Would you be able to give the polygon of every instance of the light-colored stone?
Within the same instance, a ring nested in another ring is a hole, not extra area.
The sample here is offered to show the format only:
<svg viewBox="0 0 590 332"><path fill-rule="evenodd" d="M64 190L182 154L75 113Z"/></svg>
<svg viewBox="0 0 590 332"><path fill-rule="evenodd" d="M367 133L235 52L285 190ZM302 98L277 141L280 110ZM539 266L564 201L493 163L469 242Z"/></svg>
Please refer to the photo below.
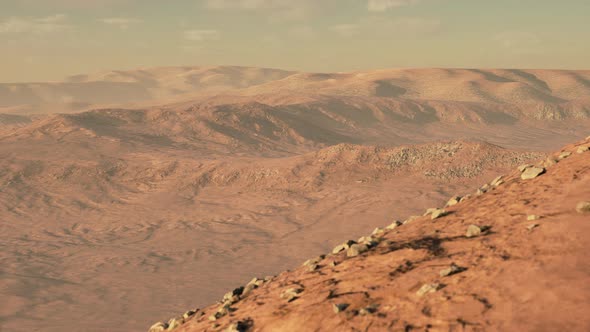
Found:
<svg viewBox="0 0 590 332"><path fill-rule="evenodd" d="M354 257L359 255L365 252L369 249L367 245L365 244L354 244L350 246L350 247L347 251L347 257Z"/></svg>
<svg viewBox="0 0 590 332"><path fill-rule="evenodd" d="M482 231L482 230L479 226L475 225L471 225L467 227L466 237L475 237L481 235Z"/></svg>
<svg viewBox="0 0 590 332"><path fill-rule="evenodd" d="M444 209L438 209L434 211L433 211L431 215L431 219L433 220L444 216L448 214Z"/></svg>
<svg viewBox="0 0 590 332"><path fill-rule="evenodd" d="M566 152L563 152L558 156L558 160L562 160L569 157L570 155L571 157L571 152L568 151L564 151Z"/></svg>
<svg viewBox="0 0 590 332"><path fill-rule="evenodd" d="M452 263L449 267L442 270L439 273L441 277L444 277L449 276L463 271L466 269L459 266L454 263Z"/></svg>
<svg viewBox="0 0 590 332"><path fill-rule="evenodd" d="M404 224L400 221L396 220L385 228L388 230L392 230L398 227L399 226L403 225Z"/></svg>
<svg viewBox="0 0 590 332"><path fill-rule="evenodd" d="M406 219L403 223L403 224L407 224L410 223L415 220L421 217L419 216L410 216L410 217Z"/></svg>
<svg viewBox="0 0 590 332"><path fill-rule="evenodd" d="M187 311L182 315L183 319L187 320L189 318L194 315L197 311L198 309L194 310L189 310Z"/></svg>
<svg viewBox="0 0 590 332"><path fill-rule="evenodd" d="M325 255L321 255L319 256L308 260L301 265L305 266L316 265L320 262L325 258Z"/></svg>
<svg viewBox="0 0 590 332"><path fill-rule="evenodd" d="M539 220L541 217L537 215L527 215L527 220L530 221Z"/></svg>
<svg viewBox="0 0 590 332"><path fill-rule="evenodd" d="M298 298L299 296L303 291L303 289L298 287L294 287L296 288L290 288L281 293L280 297L283 299L285 299L289 302L290 302Z"/></svg>
<svg viewBox="0 0 590 332"><path fill-rule="evenodd" d="M582 146L578 147L576 152L579 154L581 154L585 152L590 151L590 146Z"/></svg>
<svg viewBox="0 0 590 332"><path fill-rule="evenodd" d="M539 224L531 224L527 226L527 228L530 232L531 231L535 228L539 226Z"/></svg>
<svg viewBox="0 0 590 332"><path fill-rule="evenodd" d="M460 203L461 202L465 201L471 198L471 196L472 195L468 194L464 196L460 199Z"/></svg>
<svg viewBox="0 0 590 332"><path fill-rule="evenodd" d="M352 240L348 240L348 241L335 247L332 252L333 254L337 254L342 251L347 249L350 248L351 245L356 243L356 242Z"/></svg>
<svg viewBox="0 0 590 332"><path fill-rule="evenodd" d="M499 176L497 177L491 182L491 186L497 187L498 186L502 184L503 182L503 176Z"/></svg>
<svg viewBox="0 0 590 332"><path fill-rule="evenodd" d="M337 304L333 304L333 309L335 313L339 313L345 310L349 307L349 304L347 303L339 303Z"/></svg>
<svg viewBox="0 0 590 332"><path fill-rule="evenodd" d="M165 330L167 331L171 331L181 326L184 322L185 321L181 318L173 318L169 320L167 329Z"/></svg>
<svg viewBox="0 0 590 332"><path fill-rule="evenodd" d="M378 228L375 228L371 235L376 236L380 236L384 234L384 230L382 228L376 227Z"/></svg>
<svg viewBox="0 0 590 332"><path fill-rule="evenodd" d="M525 165L521 165L518 167L518 171L522 172L521 173L523 172L528 168L533 166L529 164L523 164Z"/></svg>
<svg viewBox="0 0 590 332"><path fill-rule="evenodd" d="M576 210L577 212L582 214L586 214L590 213L590 202L586 201L581 201L583 202L579 202L576 206Z"/></svg>
<svg viewBox="0 0 590 332"><path fill-rule="evenodd" d="M446 204L447 207L453 206L457 204L461 201L462 198L458 196L454 196L449 199L449 200Z"/></svg>
<svg viewBox="0 0 590 332"><path fill-rule="evenodd" d="M162 332L166 330L167 326L168 325L162 322L158 322L154 324L149 328L148 332Z"/></svg>
<svg viewBox="0 0 590 332"><path fill-rule="evenodd" d="M431 214L439 208L428 208L424 214L422 215L425 216L429 215Z"/></svg>
<svg viewBox="0 0 590 332"><path fill-rule="evenodd" d="M545 173L545 168L539 167L529 167L521 174L521 178L524 180L534 179L535 178L544 173Z"/></svg>
<svg viewBox="0 0 590 332"><path fill-rule="evenodd" d="M415 293L419 296L423 296L429 293L431 293L435 292L440 289L441 285L438 283L427 283L429 284L425 284Z"/></svg>

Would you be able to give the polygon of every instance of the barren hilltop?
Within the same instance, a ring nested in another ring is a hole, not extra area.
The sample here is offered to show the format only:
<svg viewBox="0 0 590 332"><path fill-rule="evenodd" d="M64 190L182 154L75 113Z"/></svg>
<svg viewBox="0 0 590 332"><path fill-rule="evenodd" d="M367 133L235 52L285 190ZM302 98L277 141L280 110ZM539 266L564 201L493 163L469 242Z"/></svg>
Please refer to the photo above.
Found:
<svg viewBox="0 0 590 332"><path fill-rule="evenodd" d="M586 141L570 145L533 165L521 165L517 170L496 178L470 194L451 197L444 207L428 209L424 214L380 225L370 234L346 241L325 254L307 260L300 266L273 276L253 278L250 282L227 293L217 304L189 311L164 323L157 323L148 330L154 332L173 330L178 332L201 331L565 331L586 331L590 329L588 296L590 292L590 262L586 256L590 246L586 240L590 233L590 136Z"/></svg>
<svg viewBox="0 0 590 332"><path fill-rule="evenodd" d="M590 124L590 71L540 70L396 69L343 73L306 73L246 67L165 67L72 76L63 82L0 84L0 297L0 331L70 331L74 325L80 331L145 331L148 324L193 306L204 307L184 328L223 328L251 316L255 330L274 327L275 307L301 316L308 309L325 315L334 301L351 305L342 315L328 316L327 324L333 324L366 304L358 299L315 299L326 303L304 302L305 295L326 286L303 284L300 299L287 304L274 292L290 281L318 277L327 272L352 276L367 264L391 251L393 271L405 263L396 253L413 250L407 258L418 269L442 269L455 258L449 254L473 244L502 238L504 223L494 226L482 216L511 211L513 206L498 198L499 209L478 210L477 201L495 206L490 197L522 183L509 177L499 187L447 210L469 206L476 220L464 222L493 227L478 239L462 239L463 221L451 222L448 229L437 227L462 216L457 211L429 225L419 220L386 233L384 240L360 258L338 261L332 268L324 258L316 263L320 268L309 274L302 268L261 286L255 294L269 294L255 315L248 298L232 306L229 314L210 324L211 303L255 276L275 275L298 266L306 259L328 252L337 244L411 215L421 215L425 208L444 205L450 196L465 196L481 185L523 164L544 160L548 154L587 135ZM426 326L442 307L429 304L420 320L412 317L415 289L416 282L447 284L447 280L419 279L413 271L409 283L392 278L401 308L397 325ZM554 178L566 187L582 181L585 168L576 166L577 177L557 178L553 172L588 157L576 153L528 184ZM516 200L514 214L541 214L540 226L529 233L514 223L517 241L545 232L544 218L550 221L553 215ZM432 266L419 260L433 258L418 244L411 244L422 235L459 238L438 243L445 250L433 260L443 265ZM576 241L564 234L562 239L538 250L559 251ZM458 278L477 272L469 255L454 263L467 268ZM548 199L550 187L533 185L541 200ZM523 257L528 241L510 257ZM388 313L383 308L394 303L381 301L377 315ZM471 298L467 294L457 299L470 308ZM494 313L502 299L489 297ZM370 290L370 296L384 297L379 289ZM484 259L492 249L483 248ZM545 209L559 208L546 202ZM501 241L494 250L503 250ZM374 263L376 270L386 266Z"/></svg>

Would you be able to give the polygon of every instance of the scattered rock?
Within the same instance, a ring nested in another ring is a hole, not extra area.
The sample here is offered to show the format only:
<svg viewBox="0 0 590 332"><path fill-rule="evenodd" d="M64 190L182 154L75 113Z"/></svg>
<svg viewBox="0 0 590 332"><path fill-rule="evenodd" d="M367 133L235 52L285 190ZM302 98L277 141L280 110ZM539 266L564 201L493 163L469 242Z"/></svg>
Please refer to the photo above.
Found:
<svg viewBox="0 0 590 332"><path fill-rule="evenodd" d="M410 216L410 217L406 219L403 223L403 224L407 224L421 217L419 216Z"/></svg>
<svg viewBox="0 0 590 332"><path fill-rule="evenodd" d="M339 313L347 309L350 305L347 303L341 303L337 304L333 304L333 309L335 313Z"/></svg>
<svg viewBox="0 0 590 332"><path fill-rule="evenodd" d="M529 231L531 231L535 228L539 226L539 224L530 224L530 225L526 227Z"/></svg>
<svg viewBox="0 0 590 332"><path fill-rule="evenodd" d="M352 240L348 240L348 241L335 247L332 252L333 254L337 254L342 251L347 249L351 247L350 246L356 243L356 242Z"/></svg>
<svg viewBox="0 0 590 332"><path fill-rule="evenodd" d="M454 263L452 263L449 267L442 270L439 273L441 277L444 277L459 273L467 269L464 268L459 266Z"/></svg>
<svg viewBox="0 0 590 332"><path fill-rule="evenodd" d="M428 208L424 214L422 215L425 216L426 216L433 213L435 211L439 209L437 208Z"/></svg>
<svg viewBox="0 0 590 332"><path fill-rule="evenodd" d="M444 216L448 214L444 209L438 209L434 211L433 211L431 215L431 219L433 220Z"/></svg>
<svg viewBox="0 0 590 332"><path fill-rule="evenodd" d="M382 228L376 227L378 228L375 228L371 235L376 236L380 236L384 234L384 230Z"/></svg>
<svg viewBox="0 0 590 332"><path fill-rule="evenodd" d="M261 279L255 278L253 278L244 288L240 297L243 298L250 294L252 291L253 290L261 286L265 281Z"/></svg>
<svg viewBox="0 0 590 332"><path fill-rule="evenodd" d="M454 196L449 199L445 206L448 207L453 206L457 204L461 201L462 198L458 196Z"/></svg>
<svg viewBox="0 0 590 332"><path fill-rule="evenodd" d="M310 259L306 261L301 265L305 266L309 266L312 265L317 264L322 261L325 257L325 255L320 255L320 256Z"/></svg>
<svg viewBox="0 0 590 332"><path fill-rule="evenodd" d="M438 283L427 283L429 284L425 284L415 293L419 296L423 296L429 293L431 293L435 292L441 288L441 285Z"/></svg>
<svg viewBox="0 0 590 332"><path fill-rule="evenodd" d="M539 167L529 167L521 174L521 178L524 180L532 179L537 177L542 174L545 173L545 168Z"/></svg>
<svg viewBox="0 0 590 332"><path fill-rule="evenodd" d="M181 318L173 318L169 320L167 329L166 330L166 331L170 331L175 329L180 326L184 323L184 320Z"/></svg>
<svg viewBox="0 0 590 332"><path fill-rule="evenodd" d="M460 199L460 202L462 202L471 198L471 196L472 195L468 194L464 196Z"/></svg>
<svg viewBox="0 0 590 332"><path fill-rule="evenodd" d="M297 288L299 287L295 288L290 288L285 291L281 293L280 297L283 299L285 299L289 302L291 302L298 298L300 293L304 292L303 291L303 288Z"/></svg>
<svg viewBox="0 0 590 332"><path fill-rule="evenodd" d="M503 176L499 176L497 177L491 182L491 186L496 187L502 184L503 182Z"/></svg>
<svg viewBox="0 0 590 332"><path fill-rule="evenodd" d="M525 164L523 165L522 165L518 167L518 171L522 172L521 173L525 171L528 167L529 168L533 166L529 164Z"/></svg>
<svg viewBox="0 0 590 332"><path fill-rule="evenodd" d="M585 152L590 151L590 146L581 146L577 148L577 153L580 154Z"/></svg>
<svg viewBox="0 0 590 332"><path fill-rule="evenodd" d="M546 160L541 163L541 166L544 167L550 167L556 164L557 164L558 160L552 157L548 157Z"/></svg>
<svg viewBox="0 0 590 332"><path fill-rule="evenodd" d="M386 227L387 230L392 230L403 224L401 221L395 220L393 223Z"/></svg>
<svg viewBox="0 0 590 332"><path fill-rule="evenodd" d="M567 151L566 152L562 152L558 157L558 161L559 159L560 161L568 157L573 153Z"/></svg>
<svg viewBox="0 0 590 332"><path fill-rule="evenodd" d="M484 194L486 192L481 189L479 189L476 191L476 195L479 196Z"/></svg>
<svg viewBox="0 0 590 332"><path fill-rule="evenodd" d="M579 202L576 206L576 211L579 213L583 214L590 213L590 202L586 201L581 201L583 202Z"/></svg>
<svg viewBox="0 0 590 332"><path fill-rule="evenodd" d="M157 322L149 328L148 332L161 332L165 331L168 326L168 325L162 322Z"/></svg>
<svg viewBox="0 0 590 332"><path fill-rule="evenodd" d="M187 311L182 315L183 319L187 320L189 318L194 315L197 311L198 309L194 310L191 310Z"/></svg>
<svg viewBox="0 0 590 332"><path fill-rule="evenodd" d="M250 320L243 321L239 321L228 326L224 331L225 332L245 332L252 326L253 322L250 318Z"/></svg>
<svg viewBox="0 0 590 332"><path fill-rule="evenodd" d="M379 238L375 238L372 236L364 236L358 239L358 243L367 245L369 247L373 247L377 245L380 241Z"/></svg>
<svg viewBox="0 0 590 332"><path fill-rule="evenodd" d="M374 304L370 305L360 309L359 312L360 315L367 315L375 313L377 311L378 305Z"/></svg>
<svg viewBox="0 0 590 332"><path fill-rule="evenodd" d="M541 217L537 215L528 215L527 218L528 221L532 221L541 219Z"/></svg>
<svg viewBox="0 0 590 332"><path fill-rule="evenodd" d="M335 261L331 261L333 262L330 262L329 266L332 267L338 266L336 265L339 264Z"/></svg>
<svg viewBox="0 0 590 332"><path fill-rule="evenodd" d="M350 247L347 251L347 257L354 257L360 255L360 254L365 252L369 249L367 245L365 244L354 244L350 246Z"/></svg>
<svg viewBox="0 0 590 332"><path fill-rule="evenodd" d="M471 225L467 227L466 237L475 237L481 235L482 231L482 230L479 226L475 225Z"/></svg>

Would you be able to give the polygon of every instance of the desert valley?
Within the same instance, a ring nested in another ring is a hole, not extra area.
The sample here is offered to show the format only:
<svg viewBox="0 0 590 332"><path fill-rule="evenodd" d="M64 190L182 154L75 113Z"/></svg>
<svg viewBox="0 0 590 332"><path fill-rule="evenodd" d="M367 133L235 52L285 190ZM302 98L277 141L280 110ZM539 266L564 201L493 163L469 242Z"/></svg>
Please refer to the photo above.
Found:
<svg viewBox="0 0 590 332"><path fill-rule="evenodd" d="M398 230L386 234L375 250L384 254L400 243L422 237L454 236L476 221L456 221L468 212L480 220L513 209L525 214L561 215L553 206L543 207L556 189L555 199L577 199L588 194L589 154L576 153L590 133L590 71L548 70L436 69L389 69L340 73L311 73L247 67L212 66L147 68L73 76L60 83L0 83L0 331L146 331L154 322L172 317L189 308L206 307L254 277L274 276L286 270L296 270L259 289L263 312L282 311L273 319L256 312L254 299L229 316L211 320L203 313L180 327L187 331L234 329L264 331L295 330L294 319L327 315L323 309L309 313L309 298L293 302L293 314L272 291L297 279L321 296L327 288L312 283L317 272L325 283L336 272L300 271L304 260L331 252L334 246L414 215L421 216L427 208L442 207L453 196L474 195L434 228L414 222L399 228L409 231L396 240ZM569 280L580 287L579 294L588 294L588 261L583 259L581 247L536 242L524 247L530 232L505 220L491 229L518 237L479 243L483 251L513 251L513 257L545 250L573 252L572 260L563 263L580 268ZM375 329L408 330L407 326L456 326L436 317L450 314L453 305L419 314L416 299L399 300L406 318L376 317ZM516 176L509 176L519 165L542 162L565 146L573 155L558 164L529 189L521 188ZM337 263L330 269L357 277L364 267L376 273L399 265L403 271L403 260L421 259L421 244L384 266L370 262L373 256L365 254L358 264L352 259ZM359 330L369 322L350 314L337 316L328 306L330 330ZM393 281L397 288L404 277L413 293L420 278L410 273ZM519 203L519 192L542 207L540 212ZM506 185L475 190L506 173ZM438 254L429 269L439 269L451 260ZM470 249L459 243L446 250L459 256ZM465 306L487 304L474 296L458 302ZM494 256L482 264L491 271L500 261ZM572 178L581 180L567 185L564 193L558 184ZM535 267L526 265L521 272L527 276L534 275ZM587 320L558 328L590 326ZM589 216L580 214L570 222L583 223ZM543 234L549 242L564 234ZM579 319L584 314L570 309L571 318ZM541 286L534 285L527 292L531 298ZM354 305L367 302L356 297L348 301ZM547 230L542 218L537 233ZM539 318L547 312L540 310L530 313ZM471 312L468 321L480 317L478 312ZM502 314L495 306L491 320ZM375 276L375 284L391 285ZM172 329L165 320L160 330ZM518 265L506 268L518 274ZM375 289L376 296L383 297L383 290ZM310 325L309 330L321 330L321 326ZM483 289L496 288L490 281ZM477 263L471 251L470 264Z"/></svg>

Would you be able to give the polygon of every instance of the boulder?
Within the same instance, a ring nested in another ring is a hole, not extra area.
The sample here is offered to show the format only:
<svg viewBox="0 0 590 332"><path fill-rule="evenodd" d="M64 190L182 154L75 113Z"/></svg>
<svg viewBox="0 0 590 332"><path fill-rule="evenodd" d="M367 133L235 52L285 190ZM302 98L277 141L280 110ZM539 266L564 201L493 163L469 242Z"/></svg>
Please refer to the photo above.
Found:
<svg viewBox="0 0 590 332"><path fill-rule="evenodd" d="M359 255L365 252L369 249L367 245L365 244L354 244L350 246L350 247L347 251L347 257L354 257Z"/></svg>
<svg viewBox="0 0 590 332"><path fill-rule="evenodd" d="M568 157L573 153L566 151L564 152L563 152L559 155L557 159L560 160L562 160Z"/></svg>
<svg viewBox="0 0 590 332"><path fill-rule="evenodd" d="M585 152L590 151L590 146L581 146L577 148L577 153L580 154L584 153Z"/></svg>
<svg viewBox="0 0 590 332"><path fill-rule="evenodd" d="M148 332L161 332L165 331L168 326L168 325L162 322L158 322L154 324L149 328Z"/></svg>
<svg viewBox="0 0 590 332"><path fill-rule="evenodd" d="M386 227L387 230L392 230L398 227L399 226L403 225L404 224L400 221L396 220L394 222Z"/></svg>
<svg viewBox="0 0 590 332"><path fill-rule="evenodd" d="M433 211L431 215L431 219L433 220L444 216L448 214L444 209L438 209L434 211Z"/></svg>
<svg viewBox="0 0 590 332"><path fill-rule="evenodd" d="M333 309L335 313L339 313L345 310L349 307L349 304L347 303L339 303L337 304L333 304Z"/></svg>
<svg viewBox="0 0 590 332"><path fill-rule="evenodd" d="M298 298L301 293L303 292L303 288L297 287L293 288L290 288L282 292L280 296L282 299L286 299L289 302L291 302Z"/></svg>
<svg viewBox="0 0 590 332"><path fill-rule="evenodd" d="M586 214L590 213L590 202L586 201L581 201L583 202L579 202L576 206L576 211L581 214Z"/></svg>
<svg viewBox="0 0 590 332"><path fill-rule="evenodd" d="M445 206L448 207L453 206L459 203L462 199L462 198L458 196L454 196L449 199Z"/></svg>
<svg viewBox="0 0 590 332"><path fill-rule="evenodd" d="M482 231L482 230L479 226L475 225L471 225L467 227L466 237L475 237L481 235Z"/></svg>
<svg viewBox="0 0 590 332"><path fill-rule="evenodd" d="M545 173L545 168L539 167L530 167L523 171L520 177L524 180L534 179L535 178L544 173Z"/></svg>
<svg viewBox="0 0 590 332"><path fill-rule="evenodd" d="M459 273L467 269L464 268L459 266L454 263L452 263L449 267L444 269L439 272L440 277L444 277Z"/></svg>
<svg viewBox="0 0 590 332"><path fill-rule="evenodd" d="M427 283L429 284L425 284L415 293L419 296L423 296L429 293L431 293L435 292L441 288L441 285L438 283Z"/></svg>

